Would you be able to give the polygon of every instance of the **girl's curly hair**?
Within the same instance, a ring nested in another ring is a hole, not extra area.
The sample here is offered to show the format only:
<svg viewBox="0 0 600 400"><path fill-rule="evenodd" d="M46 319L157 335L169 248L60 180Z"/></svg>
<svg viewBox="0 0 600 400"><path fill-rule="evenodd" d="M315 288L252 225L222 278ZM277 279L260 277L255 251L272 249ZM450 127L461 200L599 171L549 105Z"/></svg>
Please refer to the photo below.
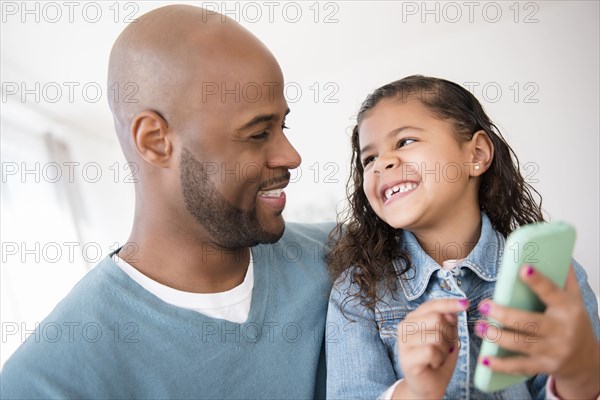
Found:
<svg viewBox="0 0 600 400"><path fill-rule="evenodd" d="M378 217L371 207L363 190L363 167L360 159L359 132L361 123L368 112L384 99L395 99L402 101L417 99L438 118L452 122L458 136L468 141L479 130L484 130L494 145L494 156L488 170L481 175L478 198L480 207L488 216L494 228L505 236L521 225L544 220L541 208L541 195L525 181L520 172L517 156L487 115L479 102L469 91L457 84L443 79L413 75L380 87L367 97L360 109L351 139L352 148L351 171L347 185L348 207L338 215L338 224L329 237L335 243L326 257L331 275L335 279L348 269L352 271L351 280L358 285L359 291L350 297L356 298L366 307L373 308L378 300L377 284L383 282L386 288L393 290L398 278L405 279L405 274L411 267L410 257L399 246L401 230L393 228ZM403 270L396 272L392 262L397 259L402 261Z"/></svg>

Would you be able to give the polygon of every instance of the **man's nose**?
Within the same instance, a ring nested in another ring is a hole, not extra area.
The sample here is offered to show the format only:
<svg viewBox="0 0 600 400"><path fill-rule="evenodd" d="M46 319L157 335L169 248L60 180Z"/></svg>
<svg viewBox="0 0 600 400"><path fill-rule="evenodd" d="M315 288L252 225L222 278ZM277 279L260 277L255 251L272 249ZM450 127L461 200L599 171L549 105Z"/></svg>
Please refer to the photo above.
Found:
<svg viewBox="0 0 600 400"><path fill-rule="evenodd" d="M283 132L279 132L277 140L273 142L269 152L269 158L267 162L267 165L272 168L278 168L296 169L301 163L301 157L299 154L289 141Z"/></svg>

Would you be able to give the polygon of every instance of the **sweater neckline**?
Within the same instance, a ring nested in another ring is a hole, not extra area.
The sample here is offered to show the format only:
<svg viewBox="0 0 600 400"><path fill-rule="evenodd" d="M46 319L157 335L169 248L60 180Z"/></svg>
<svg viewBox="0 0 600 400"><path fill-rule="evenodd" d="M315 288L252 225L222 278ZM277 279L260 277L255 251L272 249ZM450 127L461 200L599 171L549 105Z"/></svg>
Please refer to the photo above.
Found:
<svg viewBox="0 0 600 400"><path fill-rule="evenodd" d="M153 294L143 287L123 271L115 262L113 258L120 249L118 249L109 254L95 269L99 269L103 270L110 276L118 281L121 285L125 285L126 290L133 291L134 296L140 300L149 303L149 306L158 310L162 309L165 313L175 315L180 315L192 321L199 319L202 321L212 321L233 326L239 325L243 326L247 324L262 324L264 321L269 300L271 295L270 272L271 267L266 262L265 258L260 255L265 253L264 245L259 245L251 248L253 261L254 285L252 291L252 298L247 320L241 323L234 322L201 314L195 311L179 307L165 302Z"/></svg>

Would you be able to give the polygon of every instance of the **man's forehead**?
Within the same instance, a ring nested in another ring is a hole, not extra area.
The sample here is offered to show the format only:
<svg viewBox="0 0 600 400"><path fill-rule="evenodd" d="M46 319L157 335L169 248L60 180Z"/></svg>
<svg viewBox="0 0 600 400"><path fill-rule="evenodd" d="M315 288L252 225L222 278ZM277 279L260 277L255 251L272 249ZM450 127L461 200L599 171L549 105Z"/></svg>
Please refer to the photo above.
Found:
<svg viewBox="0 0 600 400"><path fill-rule="evenodd" d="M238 105L241 107L262 104L271 104L280 105L283 96L284 84L281 80L271 80L225 80L204 80L195 85L194 97L200 97L202 104L219 103L226 105Z"/></svg>
<svg viewBox="0 0 600 400"><path fill-rule="evenodd" d="M243 84L235 86L231 84L221 86L222 82L208 82L199 90L190 90L191 93L183 94L182 99L187 98L191 101L182 101L176 118L183 123L197 121L209 129L222 129L234 133L241 133L266 124L276 122L280 123L290 111L282 90L276 90L277 86L266 86L251 90L259 90L263 93L258 94L245 89Z"/></svg>
<svg viewBox="0 0 600 400"><path fill-rule="evenodd" d="M253 35L233 20L223 23L219 20L201 20L202 14L200 8L188 6L168 6L143 15L138 24L133 24L122 33L113 48L109 69L109 87L116 82L135 82L137 91L136 104L110 103L116 118L126 120L144 110L157 110L175 120L194 113L227 111L231 113L237 108L255 103L267 103L278 102L283 95L283 77L277 61L265 46ZM159 28L166 24L172 28L163 31Z"/></svg>

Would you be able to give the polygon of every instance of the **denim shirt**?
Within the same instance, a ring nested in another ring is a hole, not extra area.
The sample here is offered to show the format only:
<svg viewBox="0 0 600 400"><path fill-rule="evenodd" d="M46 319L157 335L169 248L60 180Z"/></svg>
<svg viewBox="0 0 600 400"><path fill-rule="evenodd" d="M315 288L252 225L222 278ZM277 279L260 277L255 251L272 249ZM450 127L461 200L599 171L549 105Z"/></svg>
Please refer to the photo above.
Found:
<svg viewBox="0 0 600 400"><path fill-rule="evenodd" d="M458 265L455 271L444 270L422 250L415 237L409 232L403 230L401 247L410 255L413 266L405 277L397 280L396 290L392 293L382 286L379 290L381 300L377 302L375 309L371 310L361 305L357 299L347 299L348 294L358 293L358 286L351 279L351 269L343 274L335 283L330 297L326 329L327 383L327 397L333 399L358 398L373 399L381 395L403 375L398 359L397 336L397 326L408 313L427 301L442 298L469 298L470 304L469 309L458 314L458 335L460 342L459 353L456 367L445 394L446 399L545 399L547 375L537 375L524 382L494 393L483 393L473 386L473 376L482 339L474 334L474 323L482 317L476 307L485 298L492 298L498 270L503 253L505 238L494 230L488 217L482 212L482 226L480 238L471 253ZM597 300L588 283L586 274L580 265L572 261L588 313L596 336L600 334ZM401 270L402 264L398 260L393 264L397 271Z"/></svg>

